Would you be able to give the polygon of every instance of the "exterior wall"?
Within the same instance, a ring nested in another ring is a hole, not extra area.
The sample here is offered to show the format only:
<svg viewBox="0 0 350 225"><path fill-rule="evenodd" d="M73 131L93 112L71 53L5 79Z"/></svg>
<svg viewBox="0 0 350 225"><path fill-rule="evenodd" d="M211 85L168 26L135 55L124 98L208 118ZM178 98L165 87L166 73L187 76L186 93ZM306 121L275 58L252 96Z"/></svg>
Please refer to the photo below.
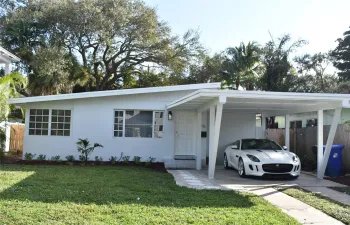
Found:
<svg viewBox="0 0 350 225"><path fill-rule="evenodd" d="M246 113L242 112L238 113L233 111L234 112L225 112L224 110L222 118L219 141L216 164L223 165L224 152L225 148L236 140L244 138L256 138L256 113Z"/></svg>
<svg viewBox="0 0 350 225"><path fill-rule="evenodd" d="M74 155L77 159L79 155L76 149L76 143L79 138L88 138L92 143L96 142L102 144L105 148L97 148L89 158L93 160L95 156L101 156L104 160L108 160L110 156L120 156L121 152L133 158L133 156L141 156L142 160L146 160L150 157L155 157L157 161L161 161L165 158L173 157L174 153L174 120L168 120L168 114L166 110L166 105L171 102L194 91L193 90L188 91L166 92L159 93L144 94L82 99L32 103L25 105L25 109L68 109L72 110L71 128L71 136L42 136L28 135L29 110L26 110L26 123L24 141L24 153L29 152L37 155L44 154L49 158L53 156L60 155L64 160L67 155ZM114 127L114 110L118 109L125 110L129 109L140 110L164 110L164 133L163 138L144 138L122 137L114 137L113 131Z"/></svg>

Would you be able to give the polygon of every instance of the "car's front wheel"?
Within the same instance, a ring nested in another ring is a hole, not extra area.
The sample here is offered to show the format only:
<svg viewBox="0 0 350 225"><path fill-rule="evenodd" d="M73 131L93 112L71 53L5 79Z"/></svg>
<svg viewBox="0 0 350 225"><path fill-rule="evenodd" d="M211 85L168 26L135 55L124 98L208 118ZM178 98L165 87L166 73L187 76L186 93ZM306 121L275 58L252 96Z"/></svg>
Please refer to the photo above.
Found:
<svg viewBox="0 0 350 225"><path fill-rule="evenodd" d="M239 159L238 170L239 176L243 178L246 177L245 169L243 160L241 159Z"/></svg>
<svg viewBox="0 0 350 225"><path fill-rule="evenodd" d="M224 167L225 169L229 169L228 162L228 160L226 154L224 156Z"/></svg>

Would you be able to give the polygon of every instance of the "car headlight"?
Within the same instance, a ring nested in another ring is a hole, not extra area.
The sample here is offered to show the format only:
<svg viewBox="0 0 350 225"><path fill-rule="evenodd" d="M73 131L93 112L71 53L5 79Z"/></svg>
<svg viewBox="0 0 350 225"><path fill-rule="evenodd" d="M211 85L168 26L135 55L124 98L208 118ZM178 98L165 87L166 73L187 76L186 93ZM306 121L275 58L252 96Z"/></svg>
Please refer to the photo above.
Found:
<svg viewBox="0 0 350 225"><path fill-rule="evenodd" d="M293 156L293 158L292 156L293 162L298 162L298 157L297 156Z"/></svg>
<svg viewBox="0 0 350 225"><path fill-rule="evenodd" d="M260 161L257 157L253 155L247 154L247 156L251 161L256 162L260 162Z"/></svg>

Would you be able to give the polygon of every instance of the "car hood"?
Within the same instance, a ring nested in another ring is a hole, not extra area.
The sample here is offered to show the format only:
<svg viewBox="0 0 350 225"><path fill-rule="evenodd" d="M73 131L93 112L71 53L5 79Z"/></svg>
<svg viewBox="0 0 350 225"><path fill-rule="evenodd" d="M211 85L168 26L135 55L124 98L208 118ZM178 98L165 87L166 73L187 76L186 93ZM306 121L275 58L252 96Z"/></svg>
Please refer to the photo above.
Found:
<svg viewBox="0 0 350 225"><path fill-rule="evenodd" d="M263 161L280 162L292 162L292 158L294 155L294 154L284 150L244 150L242 151L246 154L250 154L255 156L261 160Z"/></svg>

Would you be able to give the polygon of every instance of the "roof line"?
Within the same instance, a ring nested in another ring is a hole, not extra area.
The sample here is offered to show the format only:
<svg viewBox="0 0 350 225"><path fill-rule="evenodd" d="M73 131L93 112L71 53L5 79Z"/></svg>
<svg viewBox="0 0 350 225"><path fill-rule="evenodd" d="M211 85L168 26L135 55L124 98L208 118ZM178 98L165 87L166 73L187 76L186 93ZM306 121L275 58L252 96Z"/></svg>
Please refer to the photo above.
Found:
<svg viewBox="0 0 350 225"><path fill-rule="evenodd" d="M13 59L13 61L20 61L21 59L4 48L0 46L0 53L3 53L7 55L8 57Z"/></svg>
<svg viewBox="0 0 350 225"><path fill-rule="evenodd" d="M139 94L153 93L164 92L181 91L211 88L217 89L220 88L221 83L204 83L200 84L181 85L171 86L151 87L145 88L125 89L121 90L99 91L68 94L41 96L32 97L18 98L9 99L8 102L10 104L19 104L35 102L51 101L64 100L78 99L89 98L103 97L114 96L126 95Z"/></svg>

